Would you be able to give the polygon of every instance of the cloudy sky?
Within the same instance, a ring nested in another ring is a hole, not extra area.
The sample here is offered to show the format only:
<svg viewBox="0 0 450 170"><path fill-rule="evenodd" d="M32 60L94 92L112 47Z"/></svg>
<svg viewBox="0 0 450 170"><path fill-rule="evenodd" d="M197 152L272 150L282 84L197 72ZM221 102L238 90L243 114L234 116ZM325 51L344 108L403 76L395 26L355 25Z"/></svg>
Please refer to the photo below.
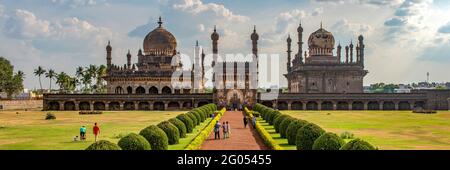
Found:
<svg viewBox="0 0 450 170"><path fill-rule="evenodd" d="M33 76L33 69L40 65L44 67L73 74L77 66L86 66L90 64L105 64L105 46L110 39L113 47L113 63L121 65L125 63L127 50L131 50L134 56L142 46L143 37L157 26L156 21L159 16L163 17L165 27L177 37L180 52L193 55L193 46L198 39L208 54L211 50L210 34L215 24L221 36L219 47L220 53L251 53L250 36L255 24L260 37L260 53L280 54L281 59L280 69L285 71L286 55L286 39L289 33L294 37L296 33L296 28L301 21L305 29L304 42L312 32L319 28L322 20L324 28L333 33L337 42L347 44L361 34L365 35L366 49L366 67L370 72L365 79L365 85L378 82L406 83L426 80L426 72L430 72L432 81L442 82L450 81L450 2L442 0L235 0L63 0L0 0L0 56L4 56L15 65L15 69L24 71L26 75L25 86L29 88L39 88L37 78ZM44 86L48 85L47 81L43 81ZM137 62L135 56L132 61Z"/></svg>

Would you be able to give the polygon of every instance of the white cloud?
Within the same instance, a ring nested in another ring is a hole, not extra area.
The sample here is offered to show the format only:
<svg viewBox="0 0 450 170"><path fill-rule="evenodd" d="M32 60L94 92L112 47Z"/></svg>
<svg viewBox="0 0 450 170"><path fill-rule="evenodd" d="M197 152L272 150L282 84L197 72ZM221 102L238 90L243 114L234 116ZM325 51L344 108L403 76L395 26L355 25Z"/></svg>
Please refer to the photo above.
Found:
<svg viewBox="0 0 450 170"><path fill-rule="evenodd" d="M91 6L104 3L107 1L105 0L49 0L54 4L60 5L72 8L74 8L86 6Z"/></svg>
<svg viewBox="0 0 450 170"><path fill-rule="evenodd" d="M406 0L310 0L313 2L323 3L338 4L348 4L346 3L353 4L361 4L367 5L386 6L395 6L399 5L405 1Z"/></svg>
<svg viewBox="0 0 450 170"><path fill-rule="evenodd" d="M9 37L14 38L23 39L42 38L47 37L53 34L53 29L49 21L43 20L38 19L34 14L28 11L18 9L20 10L16 10L12 16L7 19L3 32Z"/></svg>
<svg viewBox="0 0 450 170"><path fill-rule="evenodd" d="M205 27L204 24L199 24L198 27L199 32L204 32L205 31Z"/></svg>
<svg viewBox="0 0 450 170"><path fill-rule="evenodd" d="M440 27L438 31L440 33L446 34L450 34L450 22L448 22L448 23Z"/></svg>
<svg viewBox="0 0 450 170"><path fill-rule="evenodd" d="M201 0L182 0L182 3L178 4L174 4L173 7L174 9L183 11L188 12L193 14L197 14L207 12L211 12L215 14L217 16L225 18L229 20L243 22L247 21L250 19L248 17L241 15L237 15L223 5L218 4L214 3L208 3L204 4Z"/></svg>

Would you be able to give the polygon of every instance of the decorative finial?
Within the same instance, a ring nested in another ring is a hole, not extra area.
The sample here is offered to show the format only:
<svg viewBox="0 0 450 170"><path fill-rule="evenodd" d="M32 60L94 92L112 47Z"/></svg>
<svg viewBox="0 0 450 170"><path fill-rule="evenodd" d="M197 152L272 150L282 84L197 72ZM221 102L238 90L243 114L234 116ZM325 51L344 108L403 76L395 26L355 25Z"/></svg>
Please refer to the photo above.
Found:
<svg viewBox="0 0 450 170"><path fill-rule="evenodd" d="M216 32L216 25L214 25L214 32Z"/></svg>
<svg viewBox="0 0 450 170"><path fill-rule="evenodd" d="M128 54L131 54L130 50L128 50Z"/></svg>
<svg viewBox="0 0 450 170"><path fill-rule="evenodd" d="M256 25L254 25L254 31L256 34Z"/></svg>
<svg viewBox="0 0 450 170"><path fill-rule="evenodd" d="M108 45L110 45L110 39L108 42Z"/></svg>
<svg viewBox="0 0 450 170"><path fill-rule="evenodd" d="M158 25L159 23L159 27L162 27L163 21L162 23L161 15L159 18Z"/></svg>
<svg viewBox="0 0 450 170"><path fill-rule="evenodd" d="M198 41L197 39L196 41L196 46L198 47L199 46Z"/></svg>
<svg viewBox="0 0 450 170"><path fill-rule="evenodd" d="M323 24L321 20L320 28L323 29Z"/></svg>

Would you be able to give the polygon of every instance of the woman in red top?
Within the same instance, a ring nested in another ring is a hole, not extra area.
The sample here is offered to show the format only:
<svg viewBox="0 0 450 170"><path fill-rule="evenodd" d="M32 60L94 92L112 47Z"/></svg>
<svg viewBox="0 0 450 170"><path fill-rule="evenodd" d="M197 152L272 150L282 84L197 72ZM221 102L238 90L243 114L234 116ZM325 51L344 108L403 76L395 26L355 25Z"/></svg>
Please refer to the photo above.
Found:
<svg viewBox="0 0 450 170"><path fill-rule="evenodd" d="M95 137L95 142L97 142L97 137L100 132L100 129L98 125L96 124L98 123L95 123L93 128L93 132Z"/></svg>

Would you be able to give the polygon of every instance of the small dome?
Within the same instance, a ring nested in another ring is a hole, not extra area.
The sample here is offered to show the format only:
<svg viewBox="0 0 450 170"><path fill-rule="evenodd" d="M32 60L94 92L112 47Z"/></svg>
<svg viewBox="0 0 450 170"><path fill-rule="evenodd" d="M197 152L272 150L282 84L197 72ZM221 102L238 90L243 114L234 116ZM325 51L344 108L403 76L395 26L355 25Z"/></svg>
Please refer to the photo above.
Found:
<svg viewBox="0 0 450 170"><path fill-rule="evenodd" d="M150 32L145 38L143 43L144 49L144 53L147 55L172 55L176 53L177 43L176 39L173 34L168 31L162 27L162 23L160 18L159 22L159 27Z"/></svg>

